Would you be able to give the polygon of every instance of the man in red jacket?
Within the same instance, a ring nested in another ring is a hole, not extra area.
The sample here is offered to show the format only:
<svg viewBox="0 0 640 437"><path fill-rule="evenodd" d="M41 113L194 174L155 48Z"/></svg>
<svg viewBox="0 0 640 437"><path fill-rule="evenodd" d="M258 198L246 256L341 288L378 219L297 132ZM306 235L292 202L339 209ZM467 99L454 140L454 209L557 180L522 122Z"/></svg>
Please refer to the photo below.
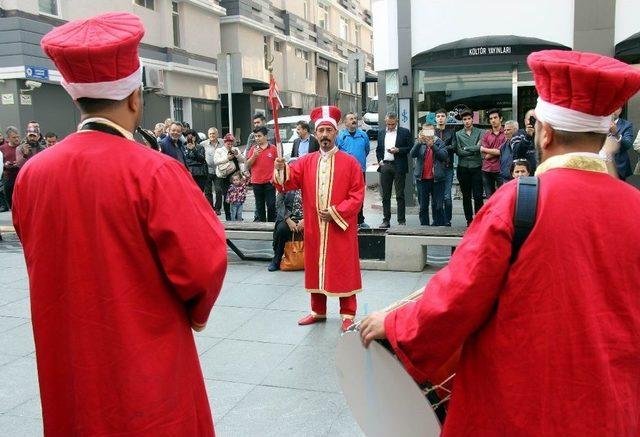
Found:
<svg viewBox="0 0 640 437"><path fill-rule="evenodd" d="M515 260L511 262L516 182L511 182L501 187L481 209L448 266L432 278L418 302L408 304L388 314L375 313L361 324L361 335L366 346L375 338L387 338L406 369L418 382L426 381L462 346L462 352L442 436L511 437L613 437L640 435L640 267L640 232L636 223L640 214L640 192L607 174L604 160L597 156L610 130L611 115L640 89L640 72L627 64L596 54L565 51L544 51L531 54L528 59L540 97L535 112L535 140L543 161L536 171L540 184L536 224Z"/></svg>
<svg viewBox="0 0 640 437"><path fill-rule="evenodd" d="M133 141L132 133L140 122L142 112L141 71L137 48L145 30L137 17L126 13L111 13L85 20L73 21L55 29L44 37L41 45L63 76L63 85L82 112L80 129L52 148L40 152L22 166L15 187L13 216L17 232L23 244L30 281L31 305L45 437L92 436L146 437L179 436L213 437L212 418L192 332L203 330L222 284L226 268L226 247L223 229L183 164Z"/></svg>

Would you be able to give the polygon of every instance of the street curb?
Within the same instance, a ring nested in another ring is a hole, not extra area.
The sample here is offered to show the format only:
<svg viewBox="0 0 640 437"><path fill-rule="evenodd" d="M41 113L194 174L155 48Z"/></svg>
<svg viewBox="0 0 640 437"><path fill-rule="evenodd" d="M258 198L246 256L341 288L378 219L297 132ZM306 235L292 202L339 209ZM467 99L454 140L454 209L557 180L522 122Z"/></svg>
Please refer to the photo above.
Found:
<svg viewBox="0 0 640 437"><path fill-rule="evenodd" d="M0 226L0 240L2 240L6 238L8 240L17 240L17 235L13 226Z"/></svg>

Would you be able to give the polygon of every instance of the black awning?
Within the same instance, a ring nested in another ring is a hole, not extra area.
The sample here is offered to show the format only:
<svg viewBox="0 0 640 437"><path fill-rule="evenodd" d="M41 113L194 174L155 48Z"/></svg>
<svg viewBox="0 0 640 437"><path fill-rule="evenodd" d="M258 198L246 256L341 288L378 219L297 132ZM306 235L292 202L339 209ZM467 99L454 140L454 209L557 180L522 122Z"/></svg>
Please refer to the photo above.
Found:
<svg viewBox="0 0 640 437"><path fill-rule="evenodd" d="M626 62L630 64L635 64L640 63L640 32L639 32L622 41L615 46L615 58L622 61Z"/></svg>
<svg viewBox="0 0 640 437"><path fill-rule="evenodd" d="M413 57L412 62L413 67L417 69L468 65L489 64L498 64L524 62L529 54L535 51L546 49L553 49L570 50L570 47L536 38L522 37L511 35L493 35L480 37L463 39L441 45L425 51Z"/></svg>
<svg viewBox="0 0 640 437"><path fill-rule="evenodd" d="M243 87L247 87L249 87L250 91L251 92L264 90L269 89L269 83L264 82L259 80L244 78L243 79ZM246 92L246 88L245 88L245 92Z"/></svg>

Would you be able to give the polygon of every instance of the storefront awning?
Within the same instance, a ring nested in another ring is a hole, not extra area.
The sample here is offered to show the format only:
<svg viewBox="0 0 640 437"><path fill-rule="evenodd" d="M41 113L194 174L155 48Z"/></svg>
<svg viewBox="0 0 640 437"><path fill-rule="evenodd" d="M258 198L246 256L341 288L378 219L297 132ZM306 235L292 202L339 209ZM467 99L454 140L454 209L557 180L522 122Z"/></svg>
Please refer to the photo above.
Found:
<svg viewBox="0 0 640 437"><path fill-rule="evenodd" d="M635 64L640 63L640 32L639 32L622 41L615 46L615 58L622 61L626 62L630 64Z"/></svg>
<svg viewBox="0 0 640 437"><path fill-rule="evenodd" d="M524 62L529 54L535 51L547 49L555 49L570 50L570 47L536 38L524 37L509 35L493 35L480 37L463 39L453 42L444 44L425 51L413 57L412 64L414 69L425 69L429 68L487 64L499 64Z"/></svg>

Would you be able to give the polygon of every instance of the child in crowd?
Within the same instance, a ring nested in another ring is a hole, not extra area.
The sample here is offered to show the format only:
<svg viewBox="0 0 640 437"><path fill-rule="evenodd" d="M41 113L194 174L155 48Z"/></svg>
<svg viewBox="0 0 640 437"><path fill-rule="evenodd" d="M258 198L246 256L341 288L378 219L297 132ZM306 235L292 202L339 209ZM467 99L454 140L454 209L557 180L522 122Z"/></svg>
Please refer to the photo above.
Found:
<svg viewBox="0 0 640 437"><path fill-rule="evenodd" d="M513 178L516 179L523 176L530 176L531 172L531 169L529 161L525 159L517 159L512 162L511 168L511 173Z"/></svg>
<svg viewBox="0 0 640 437"><path fill-rule="evenodd" d="M246 199L247 181L246 177L239 172L235 172L231 177L231 184L227 192L227 201L230 205L231 221L242 221L243 205Z"/></svg>

